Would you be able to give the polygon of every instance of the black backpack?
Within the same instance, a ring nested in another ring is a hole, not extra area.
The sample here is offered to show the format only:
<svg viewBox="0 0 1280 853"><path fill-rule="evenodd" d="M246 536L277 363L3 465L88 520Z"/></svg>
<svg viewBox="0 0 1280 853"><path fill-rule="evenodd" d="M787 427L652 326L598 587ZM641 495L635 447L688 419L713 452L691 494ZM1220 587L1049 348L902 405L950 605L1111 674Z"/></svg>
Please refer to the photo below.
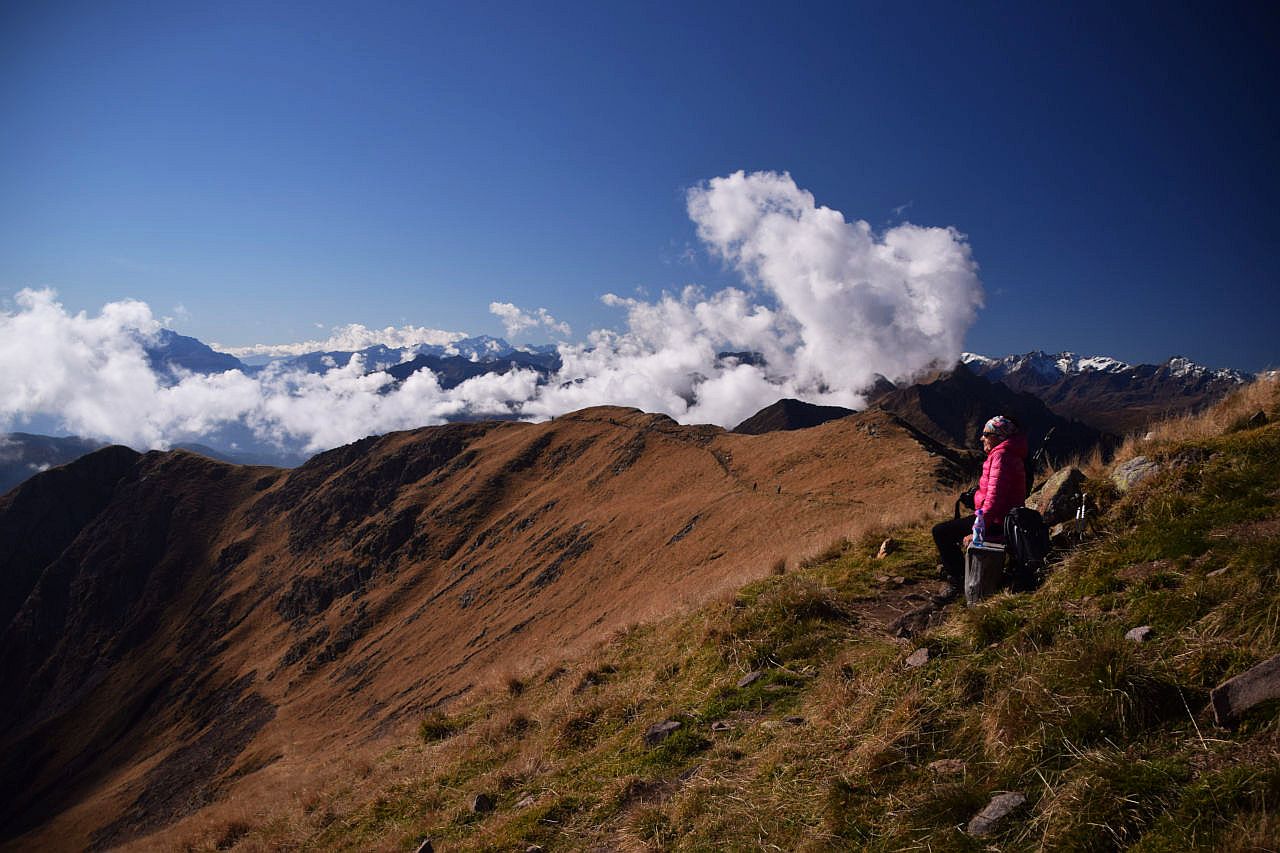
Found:
<svg viewBox="0 0 1280 853"><path fill-rule="evenodd" d="M1027 507L1015 507L1007 513L1004 520L1005 547L1010 559L1011 589L1016 592L1034 590L1043 581L1046 562L1051 547L1049 532L1040 513Z"/></svg>

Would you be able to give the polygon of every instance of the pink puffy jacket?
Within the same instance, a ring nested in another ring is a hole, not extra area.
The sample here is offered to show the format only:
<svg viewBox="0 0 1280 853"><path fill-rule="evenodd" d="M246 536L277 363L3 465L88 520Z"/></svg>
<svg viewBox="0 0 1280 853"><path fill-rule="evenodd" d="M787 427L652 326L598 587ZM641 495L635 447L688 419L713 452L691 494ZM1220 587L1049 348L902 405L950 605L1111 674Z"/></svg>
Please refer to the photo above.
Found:
<svg viewBox="0 0 1280 853"><path fill-rule="evenodd" d="M1028 451L1027 440L1024 433L1017 433L993 447L984 462L975 499L975 508L983 510L988 537L1002 538L1004 516L1010 509L1023 505L1026 498L1026 474L1025 461Z"/></svg>

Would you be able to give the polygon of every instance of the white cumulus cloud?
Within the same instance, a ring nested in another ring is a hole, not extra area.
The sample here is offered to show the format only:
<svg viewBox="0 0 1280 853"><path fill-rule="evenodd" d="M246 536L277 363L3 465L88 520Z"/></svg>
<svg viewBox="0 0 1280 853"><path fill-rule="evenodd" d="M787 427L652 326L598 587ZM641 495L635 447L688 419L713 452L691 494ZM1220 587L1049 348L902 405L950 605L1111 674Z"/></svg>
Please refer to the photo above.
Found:
<svg viewBox="0 0 1280 853"><path fill-rule="evenodd" d="M544 307L540 307L531 312L526 312L511 302L490 302L489 311L501 320L508 337L513 338L525 330L539 327L543 327L563 337L568 337L571 333L571 327L566 323L558 321Z"/></svg>
<svg viewBox="0 0 1280 853"><path fill-rule="evenodd" d="M392 348L402 348L425 344L436 346L445 346L467 337L466 333L447 331L410 325L372 329L359 323L332 327L329 338L282 344L257 344L242 346L225 346L215 343L210 345L215 349L242 358L260 355L274 357L294 356L315 352L352 352L380 344ZM315 324L318 328L323 328L323 324Z"/></svg>
<svg viewBox="0 0 1280 853"><path fill-rule="evenodd" d="M956 229L900 224L877 235L865 220L847 221L839 211L819 205L785 173L737 173L711 181L688 192L688 210L707 248L736 267L747 280L777 301L784 325L794 329L799 343L791 351L790 375L800 388L855 392L867 387L876 373L903 380L933 363L950 363L959 356L964 335L982 304L983 294L968 244Z"/></svg>
<svg viewBox="0 0 1280 853"><path fill-rule="evenodd" d="M539 419L597 404L627 405L670 415L680 421L733 425L783 396L857 408L877 373L903 381L930 367L954 363L984 295L965 236L951 228L901 223L882 231L818 203L786 173L739 172L695 186L687 194L687 210L706 249L741 274L743 284L709 293L694 284L650 300L605 294L602 301L624 313L624 328L592 331L584 342L560 342L561 369L548 378L526 369L480 375L447 390L430 370L420 370L399 383L357 357L320 375L273 365L251 376L239 371L158 379L149 368L143 344L161 328L147 304L130 300L107 304L97 316L68 313L50 291L23 290L11 312L0 312L0 432L38 415L54 416L68 432L145 447L192 440L228 424L247 426L260 440L313 451L349 442L365 435L444 422L452 418L500 415ZM297 355L307 352L454 343L464 334L413 326L372 329L355 324L333 328L329 338L293 344L219 348L236 355ZM570 330L543 308L528 310L497 300L489 305L511 335L537 327L567 337Z"/></svg>

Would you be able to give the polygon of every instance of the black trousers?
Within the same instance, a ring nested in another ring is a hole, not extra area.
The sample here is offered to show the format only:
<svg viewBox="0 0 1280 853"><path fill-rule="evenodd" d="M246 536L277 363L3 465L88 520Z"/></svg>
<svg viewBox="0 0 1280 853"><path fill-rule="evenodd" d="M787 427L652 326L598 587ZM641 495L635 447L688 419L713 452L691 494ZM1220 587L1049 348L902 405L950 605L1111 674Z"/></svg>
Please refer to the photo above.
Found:
<svg viewBox="0 0 1280 853"><path fill-rule="evenodd" d="M964 556L961 544L964 537L972 532L975 515L970 515L939 523L932 528L932 533L939 555L940 560L950 580L958 586L963 585L964 571Z"/></svg>

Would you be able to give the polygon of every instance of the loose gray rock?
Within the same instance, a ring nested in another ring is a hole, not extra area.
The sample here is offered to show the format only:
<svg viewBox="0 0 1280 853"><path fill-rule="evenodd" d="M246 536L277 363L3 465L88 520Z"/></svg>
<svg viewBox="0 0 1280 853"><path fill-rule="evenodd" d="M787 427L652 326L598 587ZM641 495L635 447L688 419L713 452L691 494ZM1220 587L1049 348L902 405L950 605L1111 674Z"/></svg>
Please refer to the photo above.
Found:
<svg viewBox="0 0 1280 853"><path fill-rule="evenodd" d="M741 677L737 682L736 686L741 689L749 686L757 681L763 676L763 671L757 670L749 673Z"/></svg>
<svg viewBox="0 0 1280 853"><path fill-rule="evenodd" d="M721 721L716 721L711 724L711 731L717 733L722 733L731 731L732 727L727 721L719 720Z"/></svg>
<svg viewBox="0 0 1280 853"><path fill-rule="evenodd" d="M644 734L644 742L646 746L655 746L674 732L683 726L679 721L667 720L649 727Z"/></svg>
<svg viewBox="0 0 1280 853"><path fill-rule="evenodd" d="M801 716L788 716L782 720L789 725L798 726L805 724L805 718Z"/></svg>
<svg viewBox="0 0 1280 853"><path fill-rule="evenodd" d="M1216 720L1221 725L1228 725L1259 703L1272 699L1280 698L1280 655L1276 655L1221 684L1212 691L1210 697Z"/></svg>
<svg viewBox="0 0 1280 853"><path fill-rule="evenodd" d="M928 769L938 775L952 775L963 774L967 768L966 763L958 759L939 759L932 762L928 765Z"/></svg>
<svg viewBox="0 0 1280 853"><path fill-rule="evenodd" d="M896 576L892 578L892 582L896 585L903 585L906 581L905 576Z"/></svg>
<svg viewBox="0 0 1280 853"><path fill-rule="evenodd" d="M1125 635L1125 639L1138 643L1145 643L1150 639L1154 629L1148 625L1144 625L1129 630Z"/></svg>
<svg viewBox="0 0 1280 853"><path fill-rule="evenodd" d="M935 596L914 607L899 616L889 625L889 629L895 636L908 639L922 632L935 621L939 614L939 609L947 602L945 597Z"/></svg>
<svg viewBox="0 0 1280 853"><path fill-rule="evenodd" d="M1215 578L1224 575L1227 571L1228 568L1225 567L1212 571L1211 571L1206 574L1206 578Z"/></svg>
<svg viewBox="0 0 1280 853"><path fill-rule="evenodd" d="M886 557L890 554L898 550L899 543L894 538L886 538L881 544L875 559L882 559Z"/></svg>
<svg viewBox="0 0 1280 853"><path fill-rule="evenodd" d="M1070 549L1076 542L1076 536L1077 532L1075 520L1063 522L1051 526L1049 530L1051 544L1056 548L1063 549Z"/></svg>
<svg viewBox="0 0 1280 853"><path fill-rule="evenodd" d="M1051 527L1074 517L1077 506L1077 496L1086 480L1084 473L1075 467L1068 467L1053 474L1037 492L1027 499L1026 505L1035 509L1043 516L1046 525Z"/></svg>
<svg viewBox="0 0 1280 853"><path fill-rule="evenodd" d="M905 664L908 668L917 668L923 665L929 661L930 657L927 647L922 647L917 649L906 659Z"/></svg>
<svg viewBox="0 0 1280 853"><path fill-rule="evenodd" d="M471 806L471 812L479 814L491 812L496 808L496 803L493 797L486 793L477 793L473 799Z"/></svg>
<svg viewBox="0 0 1280 853"><path fill-rule="evenodd" d="M1001 823L1017 809L1024 805L1026 801L1025 795L1019 792L1003 792L995 795L988 804L969 823L967 829L968 834L975 837L980 837L988 835L996 831Z"/></svg>
<svg viewBox="0 0 1280 853"><path fill-rule="evenodd" d="M1113 482L1121 493L1126 492L1153 476L1159 471L1160 465L1146 456L1135 456L1115 468L1111 476Z"/></svg>
<svg viewBox="0 0 1280 853"><path fill-rule="evenodd" d="M416 849L414 853L434 853L434 848L432 842L429 838L424 838Z"/></svg>
<svg viewBox="0 0 1280 853"><path fill-rule="evenodd" d="M536 804L538 798L534 795L527 795L516 803L516 808L526 808Z"/></svg>
<svg viewBox="0 0 1280 853"><path fill-rule="evenodd" d="M1264 411L1259 410L1248 419L1247 424L1249 428L1257 428L1266 425L1269 421L1268 417Z"/></svg>

